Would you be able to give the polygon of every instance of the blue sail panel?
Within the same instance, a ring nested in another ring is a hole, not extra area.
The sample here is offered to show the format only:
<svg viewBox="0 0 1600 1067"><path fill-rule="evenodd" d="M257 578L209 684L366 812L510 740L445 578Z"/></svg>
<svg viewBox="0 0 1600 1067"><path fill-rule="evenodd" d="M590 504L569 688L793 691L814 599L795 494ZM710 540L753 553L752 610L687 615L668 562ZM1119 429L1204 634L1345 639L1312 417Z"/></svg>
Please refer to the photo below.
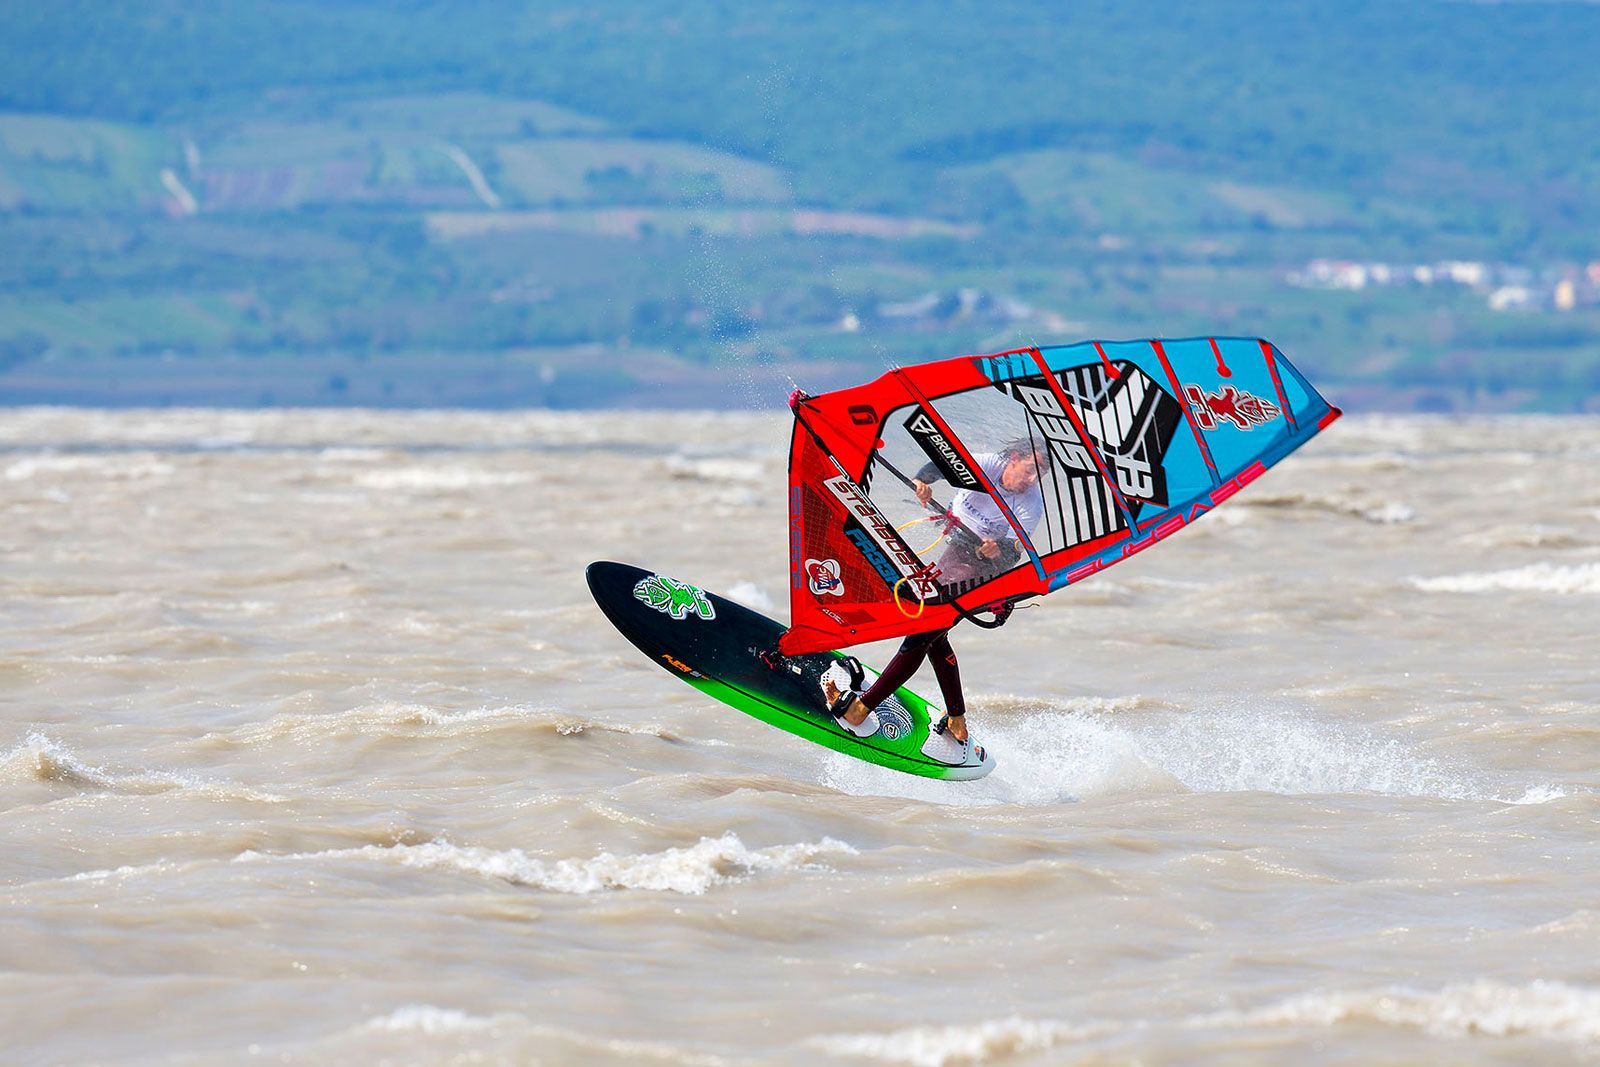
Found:
<svg viewBox="0 0 1600 1067"><path fill-rule="evenodd" d="M1051 574L1052 587L1076 581L1148 547L1218 505L1328 425L1338 414L1272 344L1255 338L1190 338L1088 343L1040 350L1040 357L1079 413L1085 434L1103 457L1107 476L1117 481L1134 521L1126 539Z"/></svg>

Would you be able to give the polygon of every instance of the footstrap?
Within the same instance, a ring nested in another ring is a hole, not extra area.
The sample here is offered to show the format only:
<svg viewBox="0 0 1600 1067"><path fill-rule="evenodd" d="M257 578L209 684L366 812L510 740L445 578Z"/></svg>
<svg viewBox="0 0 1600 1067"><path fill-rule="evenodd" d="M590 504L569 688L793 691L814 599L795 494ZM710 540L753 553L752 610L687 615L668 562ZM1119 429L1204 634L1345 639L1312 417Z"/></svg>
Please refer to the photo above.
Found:
<svg viewBox="0 0 1600 1067"><path fill-rule="evenodd" d="M840 656L832 666L842 667L848 674L848 685L841 688L840 694L827 709L834 718L840 718L848 712L855 701L860 698L865 686L865 671L859 660L851 656Z"/></svg>

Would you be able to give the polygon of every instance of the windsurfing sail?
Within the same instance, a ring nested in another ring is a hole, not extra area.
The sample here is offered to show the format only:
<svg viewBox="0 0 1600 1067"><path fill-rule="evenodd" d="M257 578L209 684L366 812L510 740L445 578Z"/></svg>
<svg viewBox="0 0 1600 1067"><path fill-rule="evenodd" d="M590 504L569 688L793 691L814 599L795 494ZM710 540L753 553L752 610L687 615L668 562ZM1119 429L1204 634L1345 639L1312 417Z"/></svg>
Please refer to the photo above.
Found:
<svg viewBox="0 0 1600 1067"><path fill-rule="evenodd" d="M946 627L981 611L1074 584L1162 540L1222 503L1340 416L1274 346L1260 338L1194 338L1084 343L951 359L890 371L869 384L797 400L789 466L791 627L780 638L780 651L795 656Z"/></svg>

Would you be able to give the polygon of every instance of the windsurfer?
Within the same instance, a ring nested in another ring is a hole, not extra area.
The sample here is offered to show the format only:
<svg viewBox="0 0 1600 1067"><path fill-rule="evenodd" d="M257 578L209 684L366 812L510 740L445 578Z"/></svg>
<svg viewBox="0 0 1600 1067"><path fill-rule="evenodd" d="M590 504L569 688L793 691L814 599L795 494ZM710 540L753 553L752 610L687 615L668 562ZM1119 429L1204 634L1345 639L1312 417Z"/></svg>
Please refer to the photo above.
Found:
<svg viewBox="0 0 1600 1067"><path fill-rule="evenodd" d="M909 635L872 686L859 693L865 675L857 663L848 656L822 677L823 694L831 711L853 732L871 734L876 724L867 722L877 706L904 684L925 660L931 660L947 713L933 728L964 744L969 740L958 663L945 629ZM947 514L958 523L937 565L940 584L977 585L1014 567L1021 557L1013 528L993 496L978 490L957 490ZM1024 439L1008 443L999 453L980 453L973 457L1024 533L1031 535L1044 510L1039 481L1041 467L1048 462L1042 450ZM910 482L920 503L931 508L933 496L932 482L940 478L939 468L930 462Z"/></svg>
<svg viewBox="0 0 1600 1067"><path fill-rule="evenodd" d="M955 522L947 546L937 563L938 580L945 586L974 585L1012 569L1022 557L1014 530L995 497L981 490L958 489L946 514ZM1025 439L1009 442L999 453L979 453L973 457L1020 528L1030 536L1043 512L1044 504L1039 482L1041 468L1048 462L1042 449ZM941 477L938 466L929 462L910 482L920 504L932 507L933 483Z"/></svg>

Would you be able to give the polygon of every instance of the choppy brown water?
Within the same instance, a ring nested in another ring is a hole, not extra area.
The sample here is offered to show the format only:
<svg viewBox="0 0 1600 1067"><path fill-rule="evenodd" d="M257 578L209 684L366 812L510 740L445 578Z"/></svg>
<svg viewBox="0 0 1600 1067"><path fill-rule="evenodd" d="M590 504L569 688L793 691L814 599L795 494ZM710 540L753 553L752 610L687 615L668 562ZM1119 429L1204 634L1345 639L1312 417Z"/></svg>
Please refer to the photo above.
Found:
<svg viewBox="0 0 1600 1067"><path fill-rule="evenodd" d="M35 410L0 416L0 1036L6 1063L234 1063L1539 1063L1600 1060L1600 667L1600 421L1348 419L1191 530L1077 589L1025 610L1000 634L957 631L976 733L998 753L999 771L976 785L919 782L826 753L705 700L637 655L591 607L581 570L594 557L650 564L784 616L783 421L771 416L121 412Z"/></svg>

